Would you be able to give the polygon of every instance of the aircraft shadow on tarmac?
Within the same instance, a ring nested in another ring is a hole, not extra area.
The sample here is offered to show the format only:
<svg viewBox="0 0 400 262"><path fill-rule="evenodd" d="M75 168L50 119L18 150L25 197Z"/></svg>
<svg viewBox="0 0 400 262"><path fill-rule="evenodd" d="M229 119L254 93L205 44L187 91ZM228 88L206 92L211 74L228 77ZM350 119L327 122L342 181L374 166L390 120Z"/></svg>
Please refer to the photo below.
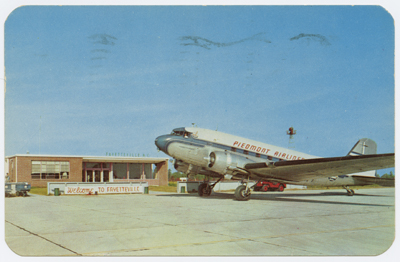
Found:
<svg viewBox="0 0 400 262"><path fill-rule="evenodd" d="M342 196L346 198L353 198L365 196L374 197L394 197L386 195L362 194L355 194L352 196L347 196L347 193L337 192L319 192L321 193L293 194L278 193L256 194L252 194L249 201L278 201L285 202L308 203L333 204L334 205L347 205L374 206L391 207L395 205L387 205L375 204L363 203L347 202L334 200L328 201L330 200L304 199L307 197L319 197ZM210 196L204 197L200 197L197 193L183 194L161 194L156 196L163 197L195 197L200 198L205 200L210 199L232 199L232 201L237 201L234 196L232 192L213 192Z"/></svg>

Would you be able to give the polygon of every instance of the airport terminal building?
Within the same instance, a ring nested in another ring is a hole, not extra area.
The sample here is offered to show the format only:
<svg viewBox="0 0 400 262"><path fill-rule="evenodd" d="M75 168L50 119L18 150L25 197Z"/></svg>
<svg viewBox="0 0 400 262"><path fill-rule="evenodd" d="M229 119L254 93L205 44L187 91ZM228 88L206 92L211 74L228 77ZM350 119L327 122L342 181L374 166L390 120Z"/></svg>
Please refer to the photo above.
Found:
<svg viewBox="0 0 400 262"><path fill-rule="evenodd" d="M10 182L28 182L34 187L46 187L48 182L148 182L149 185L160 185L158 186L168 185L168 158L132 157L120 157L72 156L40 155L23 154L6 157L5 161L5 167L6 179Z"/></svg>

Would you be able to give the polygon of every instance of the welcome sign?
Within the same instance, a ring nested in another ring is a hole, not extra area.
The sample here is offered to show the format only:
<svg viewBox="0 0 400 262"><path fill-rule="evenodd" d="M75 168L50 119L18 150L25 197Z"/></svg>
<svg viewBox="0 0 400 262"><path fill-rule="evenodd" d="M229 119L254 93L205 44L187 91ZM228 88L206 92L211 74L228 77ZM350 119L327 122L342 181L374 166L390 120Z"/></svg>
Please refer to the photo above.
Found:
<svg viewBox="0 0 400 262"><path fill-rule="evenodd" d="M100 185L92 184L94 185L86 184L74 184L70 185L66 185L64 189L64 194L97 194L103 194L134 193L144 193L144 185L136 184L129 184L131 185L123 184L120 185L116 184L108 184L110 185L104 184Z"/></svg>

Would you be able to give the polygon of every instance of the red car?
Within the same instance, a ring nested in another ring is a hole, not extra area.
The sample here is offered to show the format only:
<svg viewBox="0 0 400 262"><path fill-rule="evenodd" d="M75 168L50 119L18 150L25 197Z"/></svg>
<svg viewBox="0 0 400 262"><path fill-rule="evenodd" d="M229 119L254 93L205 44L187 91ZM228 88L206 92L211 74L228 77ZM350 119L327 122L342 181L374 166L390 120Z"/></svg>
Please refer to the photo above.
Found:
<svg viewBox="0 0 400 262"><path fill-rule="evenodd" d="M277 182L271 182L264 181L257 183L254 188L254 191L265 191L263 192L272 191L278 191L282 192L286 188L286 184L281 183Z"/></svg>

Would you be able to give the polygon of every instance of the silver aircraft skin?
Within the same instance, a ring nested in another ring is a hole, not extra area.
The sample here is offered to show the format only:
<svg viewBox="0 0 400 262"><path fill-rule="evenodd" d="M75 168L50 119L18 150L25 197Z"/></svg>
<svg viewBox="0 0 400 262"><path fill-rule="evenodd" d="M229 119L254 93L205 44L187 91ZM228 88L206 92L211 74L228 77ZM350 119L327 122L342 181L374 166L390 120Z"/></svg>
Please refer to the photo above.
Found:
<svg viewBox="0 0 400 262"><path fill-rule="evenodd" d="M377 154L377 145L373 140L366 138L360 139L353 147L347 155L342 157L322 158L296 151L220 132L196 127L181 127L173 130L171 134L157 137L155 143L159 150L174 158L174 165L175 169L188 175L203 174L207 179L199 187L199 196L206 196L210 195L215 184L224 179L238 179L243 182L235 191L236 200L249 200L252 188L248 182L251 180L277 182L298 185L342 186L347 190L347 194L351 196L355 192L348 186L357 185L379 184L385 186L394 186L394 180L374 178L377 169L389 168L394 166L394 153L386 154ZM210 177L218 178L218 181L212 184L208 181Z"/></svg>

